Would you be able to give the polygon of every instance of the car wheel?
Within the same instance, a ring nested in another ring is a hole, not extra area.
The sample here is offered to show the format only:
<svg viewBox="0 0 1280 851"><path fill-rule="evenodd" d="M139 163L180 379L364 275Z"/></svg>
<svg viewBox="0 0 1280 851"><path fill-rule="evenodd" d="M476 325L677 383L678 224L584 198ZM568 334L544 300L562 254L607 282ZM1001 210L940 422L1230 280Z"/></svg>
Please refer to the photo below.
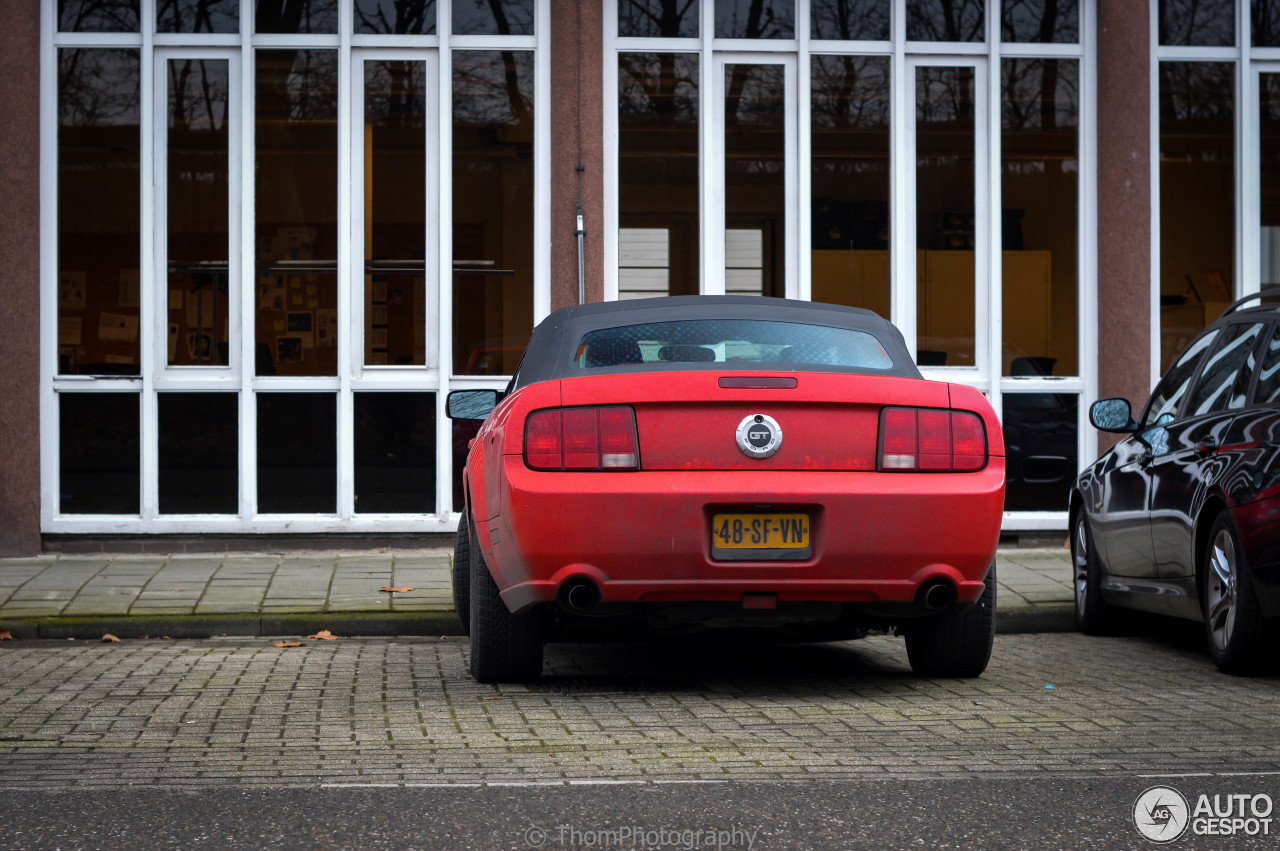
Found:
<svg viewBox="0 0 1280 851"><path fill-rule="evenodd" d="M470 547L469 617L470 655L470 673L476 681L484 683L503 682L522 682L536 680L541 674L543 662L542 612L536 609L519 615L511 613L502 599L479 546Z"/></svg>
<svg viewBox="0 0 1280 851"><path fill-rule="evenodd" d="M1227 510L1219 514L1211 528L1203 561L1203 581L1201 585L1201 602L1210 653L1218 668L1227 673L1249 673L1261 667L1275 631L1274 625L1263 618L1253 586L1251 575L1233 523Z"/></svg>
<svg viewBox="0 0 1280 851"><path fill-rule="evenodd" d="M457 531L452 569L452 586L455 611L460 622L463 634L468 636L470 628L469 614L470 541L469 516L465 513L460 519Z"/></svg>
<svg viewBox="0 0 1280 851"><path fill-rule="evenodd" d="M983 673L990 659L995 631L996 567L994 560L986 576L984 592L974 605L954 605L938 613L922 619L905 631L906 647L909 661L914 672L920 676L958 678L976 677Z"/></svg>
<svg viewBox="0 0 1280 851"><path fill-rule="evenodd" d="M1095 548L1093 536L1083 509L1076 518L1072 539L1073 580L1075 604L1075 614L1077 627L1082 633L1090 635L1103 635L1108 631L1111 619L1111 611L1101 592L1101 565Z"/></svg>

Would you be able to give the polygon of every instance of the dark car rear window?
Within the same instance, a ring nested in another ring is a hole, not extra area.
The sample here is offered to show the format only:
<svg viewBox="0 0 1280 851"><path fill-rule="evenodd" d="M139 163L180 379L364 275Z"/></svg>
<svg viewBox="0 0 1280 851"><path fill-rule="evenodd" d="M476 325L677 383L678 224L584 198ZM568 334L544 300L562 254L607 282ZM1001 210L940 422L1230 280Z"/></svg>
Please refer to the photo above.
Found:
<svg viewBox="0 0 1280 851"><path fill-rule="evenodd" d="M886 371L894 367L893 360L874 335L858 330L784 321L739 319L692 319L620 326L593 330L583 335L575 351L573 365L584 370L643 364L731 364L743 366L758 364L784 368L791 366Z"/></svg>

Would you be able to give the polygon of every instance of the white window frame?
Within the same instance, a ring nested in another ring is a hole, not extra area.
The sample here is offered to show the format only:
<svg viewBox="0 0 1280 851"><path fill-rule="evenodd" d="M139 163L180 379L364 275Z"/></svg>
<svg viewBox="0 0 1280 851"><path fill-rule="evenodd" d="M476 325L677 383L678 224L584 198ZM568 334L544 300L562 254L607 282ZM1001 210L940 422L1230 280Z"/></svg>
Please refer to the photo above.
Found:
<svg viewBox="0 0 1280 851"><path fill-rule="evenodd" d="M353 4L339 3L338 34L256 34L252 32L254 0L241 0L239 34L156 34L156 0L140 0L141 33L59 33L54 2L41 4L40 128L43 140L40 169L41 205L41 529L46 534L204 534L453 533L461 516L453 503L452 423L444 414L449 389L504 388L509 376L452 376L452 248L452 50L517 50L534 53L533 303L535 324L550 313L550 198L550 0L535 0L534 36L451 36L450 0L436 2L437 34L426 36L352 34ZM256 299L248 271L255 269L254 74L256 48L332 49L338 59L338 375L326 377L255 376ZM57 375L57 145L57 76L57 50L66 47L130 48L140 50L140 329L140 378ZM362 209L353 208L353 174L362 174L363 75L353 73L353 64L372 58L399 58L428 62L427 199L428 364L379 367L363 365L362 324L363 256ZM228 260L232 294L229 309L229 367L168 367L165 346L167 282L164 267L163 199L167 188L163 163L166 87L161 62L173 57L227 58L231 83L229 200L232 253ZM158 390L225 391L239 394L239 509L235 515L162 515L158 514ZM434 392L436 396L436 512L426 514L362 514L354 512L354 392ZM140 407L140 513L136 515L61 514L59 492L59 392L137 393ZM337 511L331 514L261 514L257 512L257 392L335 392L337 413Z"/></svg>
<svg viewBox="0 0 1280 851"><path fill-rule="evenodd" d="M890 139L891 320L899 326L913 354L916 341L914 146L914 67L924 64L986 66L978 100L985 101L984 120L975 128L980 154L974 171L985 173L976 198L986 199L975 227L975 280L976 366L923 369L928 377L973 385L986 394L999 412L1004 392L1078 395L1077 442L1078 464L1082 469L1097 455L1098 437L1087 418L1087 402L1097 396L1097 135L1096 2L1080 3L1079 42L1070 44L1009 43L1000 41L1000 1L987 0L985 42L975 44L906 41L905 0L892 0L889 41L822 41L811 39L808 3L797 0L794 40L716 40L711 30L716 0L700 0L700 35L696 38L619 38L616 3L608 0L603 5L604 177L604 299L618 298L619 124L617 107L618 53L693 53L699 57L699 130L702 293L719 292L710 274L722 275L723 231L723 204L716 210L712 191L721 189L722 130L712 119L723 94L717 72L724 62L747 56L792 56L795 62L795 128L794 169L797 192L787 197L798 229L788 245L785 268L797 278L786 294L801 299L811 298L809 237L811 228L810 56L851 54L890 57L891 124ZM1079 63L1078 125L1076 375L1066 377L1002 377L1001 148L1002 60L1006 58L1071 59ZM1002 528L1007 531L1065 532L1068 520L1065 491L1062 511L1005 511Z"/></svg>

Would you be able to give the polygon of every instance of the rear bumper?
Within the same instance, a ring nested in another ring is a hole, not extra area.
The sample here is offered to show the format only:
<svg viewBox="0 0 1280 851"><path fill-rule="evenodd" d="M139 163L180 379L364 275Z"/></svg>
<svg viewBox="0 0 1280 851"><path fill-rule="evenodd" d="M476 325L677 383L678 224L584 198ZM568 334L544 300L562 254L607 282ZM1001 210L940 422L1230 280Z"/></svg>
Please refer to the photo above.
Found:
<svg viewBox="0 0 1280 851"><path fill-rule="evenodd" d="M778 601L829 601L875 603L909 603L924 582L942 578L954 585L960 602L977 600L997 546L1003 507L1004 458L992 457L986 469L976 473L774 472L765 478L755 471L596 473L540 473L528 470L519 456L506 456L501 509L497 517L477 522L477 535L508 607L515 611L555 599L562 582L584 576L598 585L603 602L741 601L746 592L773 593ZM801 561L727 561L711 558L710 515L726 511L806 512L811 516L812 557Z"/></svg>

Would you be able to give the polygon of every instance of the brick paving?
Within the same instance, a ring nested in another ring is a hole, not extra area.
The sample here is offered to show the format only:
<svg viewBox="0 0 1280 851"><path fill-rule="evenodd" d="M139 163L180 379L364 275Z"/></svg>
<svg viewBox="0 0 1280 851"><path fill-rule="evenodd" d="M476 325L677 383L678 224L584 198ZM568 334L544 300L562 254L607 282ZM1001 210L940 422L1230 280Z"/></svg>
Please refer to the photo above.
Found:
<svg viewBox="0 0 1280 851"><path fill-rule="evenodd" d="M988 673L976 680L924 680L911 675L901 640L885 637L827 645L552 645L544 679L531 685L483 686L468 678L466 642L450 638L304 640L304 647L277 649L274 639L138 640L113 644L41 641L0 642L0 773L7 788L241 785L536 783L998 777L1056 777L1280 771L1280 718L1275 711L1277 680L1226 677L1216 671L1197 642L1176 631L1164 636L1098 639L1072 634L999 636Z"/></svg>
<svg viewBox="0 0 1280 851"><path fill-rule="evenodd" d="M25 619L136 617L154 619L189 616L280 615L339 613L452 615L450 567L451 548L389 552L330 552L279 554L55 555L21 559L0 559L0 627ZM1072 601L1070 560L1066 549L1002 549L998 554L999 604L1001 611L1018 612L1067 606ZM392 594L377 590L382 586L413 587L414 591Z"/></svg>

